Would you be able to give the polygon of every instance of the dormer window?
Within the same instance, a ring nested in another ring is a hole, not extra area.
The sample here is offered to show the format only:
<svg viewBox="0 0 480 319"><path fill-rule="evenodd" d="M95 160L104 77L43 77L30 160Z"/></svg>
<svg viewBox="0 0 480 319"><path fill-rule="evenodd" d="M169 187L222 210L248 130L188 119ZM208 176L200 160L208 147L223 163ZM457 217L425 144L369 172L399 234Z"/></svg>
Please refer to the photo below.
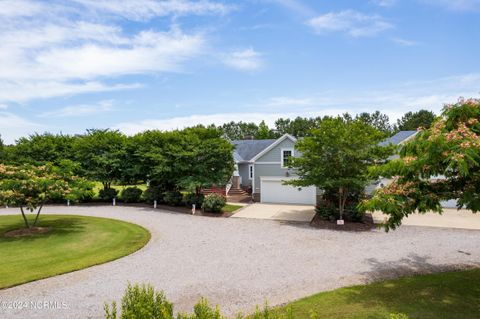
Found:
<svg viewBox="0 0 480 319"><path fill-rule="evenodd" d="M289 166L291 157L294 156L294 150L290 148L285 148L281 150L281 164L283 168L287 168Z"/></svg>

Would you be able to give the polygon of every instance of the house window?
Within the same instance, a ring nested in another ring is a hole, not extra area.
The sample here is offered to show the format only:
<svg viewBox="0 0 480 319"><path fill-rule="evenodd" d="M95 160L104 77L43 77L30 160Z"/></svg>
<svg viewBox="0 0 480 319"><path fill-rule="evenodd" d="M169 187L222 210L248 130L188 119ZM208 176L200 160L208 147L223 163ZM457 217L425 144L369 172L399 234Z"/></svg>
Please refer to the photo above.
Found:
<svg viewBox="0 0 480 319"><path fill-rule="evenodd" d="M254 171L254 167L253 165L249 165L249 179L251 180L253 179Z"/></svg>
<svg viewBox="0 0 480 319"><path fill-rule="evenodd" d="M282 167L288 167L288 166L290 162L290 159L293 155L294 157L294 150L292 149L282 149L281 152L281 161Z"/></svg>

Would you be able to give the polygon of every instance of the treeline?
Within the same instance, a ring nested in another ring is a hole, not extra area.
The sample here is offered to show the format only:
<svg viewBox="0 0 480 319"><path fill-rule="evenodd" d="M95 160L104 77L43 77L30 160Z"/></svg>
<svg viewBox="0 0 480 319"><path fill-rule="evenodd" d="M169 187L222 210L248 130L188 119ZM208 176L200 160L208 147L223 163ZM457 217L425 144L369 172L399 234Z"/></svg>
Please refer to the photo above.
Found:
<svg viewBox="0 0 480 319"><path fill-rule="evenodd" d="M150 184L150 193L155 192L160 194L171 191L187 190L198 194L202 187L226 183L232 174L234 167L232 155L233 146L223 136L223 130L216 128L199 126L191 128L166 132L158 131L148 131L129 137L118 131L110 130L88 130L86 134L73 136L60 134L37 134L19 139L15 145L3 146L0 150L0 163L20 166L24 164L42 165L48 163L63 167L68 166L74 174L103 184L103 194L107 197L115 197L112 183L123 185L135 184L147 182Z"/></svg>
<svg viewBox="0 0 480 319"><path fill-rule="evenodd" d="M257 139L272 139L277 138L287 133L297 137L302 137L309 136L312 129L318 128L322 120L330 117L314 117L308 118L302 117L298 117L294 119L285 119L281 118L275 121L273 128L268 127L264 121L258 124L251 122L230 122L225 124L220 127L228 138L232 140L242 139L248 136ZM415 130L420 127L429 128L436 116L433 112L425 110L421 110L417 112L408 112L393 125L388 116L378 111L371 113L364 112L359 114L354 117L347 113L343 115L343 118L352 120L359 119L372 126L382 132L387 136L393 135L396 131Z"/></svg>
<svg viewBox="0 0 480 319"><path fill-rule="evenodd" d="M105 191L111 188L112 183L126 185L147 182L161 190L188 190L198 194L202 187L225 184L231 176L234 166L232 155L233 146L228 140L242 139L248 136L257 139L277 138L286 133L299 137L309 136L312 129L319 127L320 123L328 117L303 118L299 117L293 119L278 119L272 129L263 122L259 123L231 122L218 127L213 126L205 127L201 126L165 132L156 130L146 131L129 137L118 131L92 129L81 135L71 135L44 133L18 139L14 145L3 145L0 138L0 163L19 165L24 164L41 165L47 163L58 165L70 165L75 174L102 183ZM430 111L423 110L415 113L409 112L394 125L390 124L388 116L378 111L371 113L362 113L354 117L348 114L342 116L346 121L359 119L380 131L386 136L393 134L397 130L414 130L421 126L428 128L436 116Z"/></svg>

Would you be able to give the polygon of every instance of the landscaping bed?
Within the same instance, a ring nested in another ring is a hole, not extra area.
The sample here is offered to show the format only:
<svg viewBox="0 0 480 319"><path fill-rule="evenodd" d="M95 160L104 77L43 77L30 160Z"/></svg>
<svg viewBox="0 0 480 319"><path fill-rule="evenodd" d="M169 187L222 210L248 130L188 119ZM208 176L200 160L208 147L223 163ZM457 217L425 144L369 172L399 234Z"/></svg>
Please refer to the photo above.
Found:
<svg viewBox="0 0 480 319"><path fill-rule="evenodd" d="M356 232L369 231L376 228L371 214L366 214L361 222L356 222L344 220L344 225L337 225L336 221L333 221L322 219L317 213L312 220L310 224L313 227L321 229L325 229L343 231L352 231Z"/></svg>

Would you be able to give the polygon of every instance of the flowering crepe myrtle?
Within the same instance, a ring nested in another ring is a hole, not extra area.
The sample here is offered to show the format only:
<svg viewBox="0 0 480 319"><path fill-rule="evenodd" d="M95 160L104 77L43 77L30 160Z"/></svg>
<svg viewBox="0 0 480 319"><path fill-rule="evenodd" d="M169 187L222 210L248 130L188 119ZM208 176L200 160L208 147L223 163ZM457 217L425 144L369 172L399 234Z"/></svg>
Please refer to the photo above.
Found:
<svg viewBox="0 0 480 319"><path fill-rule="evenodd" d="M475 213L480 210L480 99L466 99L460 98L457 103L445 105L442 113L428 130L420 128L415 138L405 144L400 151L400 157L371 170L371 175L389 177L393 179L391 183L377 191L372 198L363 202L360 208L371 211L378 210L389 216L385 226L386 230L395 228L400 225L403 218L415 212L424 213L428 211L442 212L441 201L456 200L458 209L463 208L469 209Z"/></svg>

